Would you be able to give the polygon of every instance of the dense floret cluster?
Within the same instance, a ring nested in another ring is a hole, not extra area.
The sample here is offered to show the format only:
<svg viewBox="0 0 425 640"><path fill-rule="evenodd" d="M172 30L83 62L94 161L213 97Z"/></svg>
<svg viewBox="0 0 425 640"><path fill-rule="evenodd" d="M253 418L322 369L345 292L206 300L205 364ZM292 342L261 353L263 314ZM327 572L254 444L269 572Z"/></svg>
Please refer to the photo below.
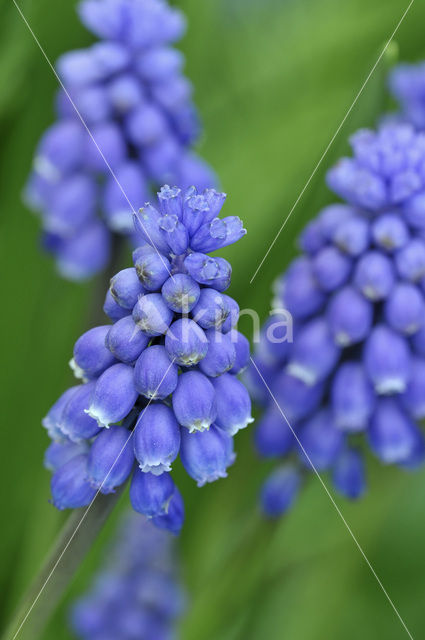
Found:
<svg viewBox="0 0 425 640"><path fill-rule="evenodd" d="M83 24L102 40L87 48L64 54L57 62L57 71L65 89L59 91L56 104L57 122L45 132L36 151L33 170L27 187L26 196L29 205L41 214L45 248L54 255L61 276L74 280L85 279L104 268L110 257L111 233L132 235L132 211L140 203L150 199L151 187L157 188L167 182L184 186L196 184L201 188L214 186L215 179L209 167L189 150L199 133L198 119L192 100L192 87L182 72L183 56L170 45L181 37L185 29L185 21L179 10L169 7L164 0L82 0L79 12Z"/></svg>
<svg viewBox="0 0 425 640"><path fill-rule="evenodd" d="M400 116L417 128L421 130L425 129L425 61L418 64L401 64L396 66L389 76L389 87L392 94L398 102L400 106Z"/></svg>
<svg viewBox="0 0 425 640"><path fill-rule="evenodd" d="M71 612L71 625L77 636L83 640L170 640L175 637L178 618L184 613L186 596L181 584L175 546L172 538L168 533L155 529L144 517L134 513L126 513L122 519L118 533L105 559L105 565L95 578L91 590L73 605Z"/></svg>
<svg viewBox="0 0 425 640"><path fill-rule="evenodd" d="M249 384L267 409L256 431L256 445L263 456L288 458L288 462L271 476L263 488L263 506L270 515L279 515L291 505L299 488L303 469L330 470L336 490L351 498L359 497L365 489L364 463L359 444L364 440L381 462L411 468L423 462L425 452L424 439L418 423L425 415L425 136L416 132L409 124L385 124L377 131L361 130L351 138L353 157L343 159L327 174L328 186L346 202L327 206L303 231L300 243L303 255L295 260L276 284L275 306L289 310L293 319L293 342L277 341L271 320L264 328L255 361L301 444L301 448L254 368L249 371Z"/></svg>
<svg viewBox="0 0 425 640"><path fill-rule="evenodd" d="M51 485L54 504L61 509L87 505L98 491L110 493L133 473L129 496L135 510L153 518L156 524L177 531L183 522L183 502L170 474L171 465L179 454L186 470L199 486L225 476L227 467L234 462L233 436L252 421L248 391L236 376L249 362L249 343L235 328L239 312L237 303L224 293L231 281L231 266L225 259L206 255L239 240L245 233L240 219L234 216L218 218L226 195L209 189L200 194L192 187L185 191L165 186L158 194L158 209L148 203L135 217L136 227L145 244L135 250L133 256L134 266L121 271L112 278L103 309L113 323L91 329L76 341L71 367L83 383L67 390L53 406L43 422L53 442L47 452L46 463L54 472Z"/></svg>

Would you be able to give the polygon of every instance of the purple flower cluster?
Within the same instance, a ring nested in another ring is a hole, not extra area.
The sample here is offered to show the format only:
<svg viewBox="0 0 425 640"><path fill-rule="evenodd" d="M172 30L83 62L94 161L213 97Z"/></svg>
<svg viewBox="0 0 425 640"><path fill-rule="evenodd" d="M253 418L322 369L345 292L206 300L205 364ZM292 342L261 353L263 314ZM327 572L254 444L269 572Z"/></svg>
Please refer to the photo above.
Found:
<svg viewBox="0 0 425 640"><path fill-rule="evenodd" d="M403 64L397 65L389 75L389 85L390 91L399 104L401 109L401 117L420 130L425 129L425 61L418 64Z"/></svg>
<svg viewBox="0 0 425 640"><path fill-rule="evenodd" d="M71 611L71 625L77 636L83 640L170 640L175 637L177 620L184 613L186 596L181 584L176 556L176 550L171 537L168 533L155 529L144 517L134 513L126 513L122 519L116 538L108 553L106 565L97 575L89 592L74 604Z"/></svg>
<svg viewBox="0 0 425 640"><path fill-rule="evenodd" d="M214 185L215 179L209 167L189 150L199 133L198 118L191 98L192 86L182 72L183 56L170 45L182 36L186 23L180 11L168 6L164 0L82 0L79 10L81 21L101 40L88 48L67 53L57 61L57 71L66 90L60 90L56 100L57 122L46 131L38 145L26 194L29 205L41 213L45 248L54 255L61 276L80 281L105 268L110 256L111 233L132 235L132 210L150 198L152 184L157 188L166 182L189 186L209 187ZM72 102L86 125L81 120Z"/></svg>
<svg viewBox="0 0 425 640"><path fill-rule="evenodd" d="M413 468L424 462L424 437L417 423L425 416L425 136L406 124L387 124L375 131L361 130L350 139L354 157L342 159L327 175L328 184L346 203L327 206L303 231L300 243L303 253L277 282L275 305L291 312L293 320L293 342L276 342L269 325L265 325L255 361L301 444L302 449L253 368L249 373L250 383L267 408L256 432L256 446L263 457L288 457L288 462L271 476L263 488L263 504L267 513L278 516L290 506L299 488L303 469L329 470L336 489L345 496L356 499L365 491L364 461L358 446L362 436L381 463Z"/></svg>
<svg viewBox="0 0 425 640"><path fill-rule="evenodd" d="M239 240L246 233L238 217L218 218L226 196L210 188L199 194L194 187L184 191L164 186L158 194L158 209L148 203L135 217L135 226L145 243L133 252L134 266L121 271L112 278L103 309L114 323L93 328L81 336L75 345L71 367L83 383L67 390L53 406L43 422L53 442L47 452L46 463L54 472L51 485L54 505L61 509L87 505L98 491L110 493L133 473L129 495L134 509L154 519L157 525L177 531L183 522L183 501L169 473L178 454L186 470L199 486L225 476L227 467L234 462L233 436L252 421L249 393L236 376L249 362L249 343L235 328L239 312L238 304L224 292L230 284L231 266L225 259L206 255Z"/></svg>

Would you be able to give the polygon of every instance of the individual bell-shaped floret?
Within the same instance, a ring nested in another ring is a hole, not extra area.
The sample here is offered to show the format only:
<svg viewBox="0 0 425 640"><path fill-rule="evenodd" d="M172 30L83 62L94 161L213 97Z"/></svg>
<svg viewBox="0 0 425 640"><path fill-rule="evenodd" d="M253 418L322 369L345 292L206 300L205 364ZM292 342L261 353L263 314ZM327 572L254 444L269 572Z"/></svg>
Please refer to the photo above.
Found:
<svg viewBox="0 0 425 640"><path fill-rule="evenodd" d="M74 394L70 398L64 408L61 416L59 428L66 437L75 442L80 442L91 438L99 432L99 426L95 419L87 414L86 410L90 403L97 383L93 381L83 385L80 385Z"/></svg>
<svg viewBox="0 0 425 640"><path fill-rule="evenodd" d="M292 349L290 359L287 368L289 374L300 379L309 385L313 385L326 377L334 367L340 355L340 350L334 341L329 328L325 320L319 319L315 319L301 329Z"/></svg>
<svg viewBox="0 0 425 640"><path fill-rule="evenodd" d="M86 442L76 443L66 440L61 442L51 442L44 455L44 466L51 471L55 471L66 464L70 460L81 454L88 453L89 448Z"/></svg>
<svg viewBox="0 0 425 640"><path fill-rule="evenodd" d="M168 511L170 502L173 496L175 489L174 483L170 475L166 472L159 475L143 472L139 469L136 469L133 474L130 489L130 499L134 510L149 517L166 515Z"/></svg>
<svg viewBox="0 0 425 640"><path fill-rule="evenodd" d="M216 393L212 384L208 377L197 371L190 371L180 375L177 386L172 397L172 404L175 415L180 425L186 428L190 432L207 430L217 417L217 402Z"/></svg>
<svg viewBox="0 0 425 640"><path fill-rule="evenodd" d="M304 424L299 432L299 440L301 444L300 455L304 463L307 467L317 471L321 471L330 467L335 461L343 446L344 440L344 435L340 430L336 428L331 411L323 409L312 417Z"/></svg>
<svg viewBox="0 0 425 640"><path fill-rule="evenodd" d="M113 356L122 362L129 364L134 363L148 345L150 338L136 325L132 316L129 315L120 319L113 325L108 328L109 330L105 338L105 343L108 349Z"/></svg>
<svg viewBox="0 0 425 640"><path fill-rule="evenodd" d="M108 317L114 322L120 319L126 317L130 313L129 310L124 308L119 305L113 297L110 290L108 290L105 299L103 310Z"/></svg>
<svg viewBox="0 0 425 640"><path fill-rule="evenodd" d="M366 372L372 382L377 393L383 395L404 392L411 375L411 368L410 370L411 359L409 347L407 341L400 335L384 325L380 325L373 329L365 344L363 354L363 359Z"/></svg>
<svg viewBox="0 0 425 640"><path fill-rule="evenodd" d="M344 362L340 367L335 374L332 384L331 391L331 398L333 414L337 427L347 432L355 432L364 430L368 427L369 420L375 405L375 396L371 382L368 379L361 362Z"/></svg>
<svg viewBox="0 0 425 640"><path fill-rule="evenodd" d="M143 286L148 291L157 291L171 275L171 267L170 263L166 257L159 253L159 251L150 245L145 245L135 250L133 254L135 269L139 280Z"/></svg>
<svg viewBox="0 0 425 640"><path fill-rule="evenodd" d="M345 284L351 272L353 266L351 259L337 248L332 246L327 246L317 253L312 261L312 272L314 277L321 289L328 292L336 289Z"/></svg>
<svg viewBox="0 0 425 640"><path fill-rule="evenodd" d="M180 428L173 412L170 408L162 404L151 404L142 410L135 427L134 434L134 452L142 472L149 472L156 475L171 471L171 464L177 457L180 447Z"/></svg>
<svg viewBox="0 0 425 640"><path fill-rule="evenodd" d="M169 531L175 535L179 534L183 525L185 515L183 497L176 486L168 507L168 512L163 515L153 517L152 520L156 527Z"/></svg>
<svg viewBox="0 0 425 640"><path fill-rule="evenodd" d="M212 329L205 332L208 342L208 349L206 355L199 363L199 369L206 375L210 377L215 377L220 376L230 370L234 365L236 357L236 352L230 335L219 332Z"/></svg>
<svg viewBox="0 0 425 640"><path fill-rule="evenodd" d="M393 287L395 280L394 268L392 263L388 257L377 251L370 251L362 256L358 261L354 273L354 284L362 293L367 298L375 302L386 298L389 294Z"/></svg>
<svg viewBox="0 0 425 640"><path fill-rule="evenodd" d="M264 484L261 491L261 502L262 508L266 515L273 518L281 516L291 508L298 494L302 480L300 472L295 466L287 464L279 467L273 471Z"/></svg>
<svg viewBox="0 0 425 640"><path fill-rule="evenodd" d="M80 387L79 384L66 390L52 406L47 414L43 419L42 424L47 431L50 438L55 441L60 441L67 440L67 438L61 430L60 426L61 424L63 411L69 400Z"/></svg>
<svg viewBox="0 0 425 640"><path fill-rule="evenodd" d="M255 432L255 444L258 452L265 457L276 457L286 455L295 446L295 439L292 431L279 409L273 404L267 410L258 423Z"/></svg>
<svg viewBox="0 0 425 640"><path fill-rule="evenodd" d="M134 381L137 391L147 398L156 400L163 399L171 395L177 386L178 378L178 367L170 359L164 346L160 345L153 345L144 350L135 364L134 373Z"/></svg>
<svg viewBox="0 0 425 640"><path fill-rule="evenodd" d="M192 316L199 326L205 329L210 329L214 328L220 330L230 314L231 310L224 295L212 288L201 288L199 299L192 311Z"/></svg>
<svg viewBox="0 0 425 640"><path fill-rule="evenodd" d="M172 323L166 334L165 341L165 346L170 360L180 365L187 367L194 366L205 357L208 350L208 340L206 334L196 322L188 318L181 318Z"/></svg>
<svg viewBox="0 0 425 640"><path fill-rule="evenodd" d="M186 430L182 430L181 456L182 462L188 474L197 482L198 486L202 486L206 483L214 481L227 476L227 467L234 463L235 457L233 450L233 440L229 435L217 427L211 426L209 429L202 432L191 433Z"/></svg>
<svg viewBox="0 0 425 640"><path fill-rule="evenodd" d="M353 287L347 286L336 292L330 301L328 306L327 313L328 322L335 341L340 347L346 347L364 340L369 333L373 318L373 309L371 304L359 293Z"/></svg>
<svg viewBox="0 0 425 640"><path fill-rule="evenodd" d="M133 309L133 318L138 328L149 336L155 337L166 333L173 319L173 312L168 308L160 293L151 293L139 298Z"/></svg>
<svg viewBox="0 0 425 640"><path fill-rule="evenodd" d="M133 267L118 272L111 280L110 285L110 291L115 301L122 307L131 311L138 300L145 292L145 291L138 277L137 270Z"/></svg>
<svg viewBox="0 0 425 640"><path fill-rule="evenodd" d="M242 373L245 370L249 363L250 357L250 345L248 340L243 334L236 330L231 330L230 337L235 350L235 359L233 367L228 371L234 375Z"/></svg>
<svg viewBox="0 0 425 640"><path fill-rule="evenodd" d="M164 282L161 292L166 303L172 311L179 313L189 313L198 302L201 292L199 285L195 280L188 275L184 274L175 274Z"/></svg>
<svg viewBox="0 0 425 640"><path fill-rule="evenodd" d="M97 377L110 366L116 362L114 355L105 345L105 340L108 333L111 328L110 325L94 327L82 335L76 342L74 347L73 358L70 363L76 377L84 379L89 379Z"/></svg>
<svg viewBox="0 0 425 640"><path fill-rule="evenodd" d="M245 386L234 376L228 373L226 373L217 377L212 380L216 396L217 415L215 419L215 424L231 436L235 435L238 431L246 427L254 421L251 412L251 402L249 394Z"/></svg>
<svg viewBox="0 0 425 640"><path fill-rule="evenodd" d="M134 457L132 449L132 433L122 426L113 426L108 429L104 429L93 442L89 456L87 472L89 481L91 485L105 494L114 492L115 488L119 486L125 482L130 474L134 463Z"/></svg>
<svg viewBox="0 0 425 640"><path fill-rule="evenodd" d="M368 433L370 446L375 454L383 463L387 464L402 463L410 458L418 445L418 428L403 410L398 402L393 398L382 398L378 403L372 418Z"/></svg>
<svg viewBox="0 0 425 640"><path fill-rule="evenodd" d="M89 505L96 495L96 491L89 483L87 479L87 466L88 458L87 454L83 454L72 458L57 470L52 477L51 482L52 501L56 508L63 510L69 508L77 508Z"/></svg>
<svg viewBox="0 0 425 640"><path fill-rule="evenodd" d="M364 463L362 455L355 449L351 448L347 448L339 455L332 471L332 481L335 489L344 496L352 500L360 498L364 493L366 489L366 484Z"/></svg>
<svg viewBox="0 0 425 640"><path fill-rule="evenodd" d="M425 303L424 298L418 287L409 283L398 283L393 289L386 301L384 311L385 319L389 326L397 331L406 335L412 335L418 331L425 321Z"/></svg>
<svg viewBox="0 0 425 640"><path fill-rule="evenodd" d="M90 404L86 411L87 414L97 422L100 427L107 427L111 424L119 422L125 418L133 407L138 395L134 384L133 367L119 363L111 367L104 372L96 382Z"/></svg>

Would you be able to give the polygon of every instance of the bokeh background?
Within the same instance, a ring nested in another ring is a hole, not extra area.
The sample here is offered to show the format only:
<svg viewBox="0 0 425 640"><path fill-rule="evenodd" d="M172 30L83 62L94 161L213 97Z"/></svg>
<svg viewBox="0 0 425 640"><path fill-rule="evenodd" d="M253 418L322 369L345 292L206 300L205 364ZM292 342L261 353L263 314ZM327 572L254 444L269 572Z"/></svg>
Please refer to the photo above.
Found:
<svg viewBox="0 0 425 640"><path fill-rule="evenodd" d="M321 0L180 0L173 2L185 11L190 25L182 46L206 131L199 150L216 169L229 196L225 214L241 215L249 232L246 238L223 254L233 262L234 275L231 293L243 307L254 307L264 319L267 315L272 281L294 255L298 231L331 197L324 186L323 173L346 149L347 135L358 127L372 125L383 111L391 107L385 88L385 76L394 61L425 58L425 4L416 0L397 34L395 43L381 62L252 286L248 281L407 6L407 1ZM60 392L72 382L67 363L76 337L89 327L89 311L106 282L100 278L82 287L59 280L51 261L38 250L38 223L20 201L36 140L53 118L52 98L57 83L11 0L0 0L0 180L2 308L1 384L2 432L0 557L1 619L5 623L27 585L35 575L66 516L49 505L49 473L42 468L42 455L48 441L39 421ZM289 639L310 640L398 639L407 636L317 479L313 477L293 511L278 523L262 521L256 502L260 484L268 469L252 451L252 433L244 432L236 438L238 458L227 479L200 490L179 468L176 477L186 499L187 519L180 542L191 606L180 630L183 640ZM425 627L424 591L425 547L425 471L412 474L385 468L370 460L370 491L358 505L336 500L415 638L421 637ZM74 1L19 0L25 15L52 61L63 51L87 45L92 40L77 20ZM43 636L44 640L64 640L72 637L65 622L69 602L86 587L127 495L125 495L76 576L63 603Z"/></svg>

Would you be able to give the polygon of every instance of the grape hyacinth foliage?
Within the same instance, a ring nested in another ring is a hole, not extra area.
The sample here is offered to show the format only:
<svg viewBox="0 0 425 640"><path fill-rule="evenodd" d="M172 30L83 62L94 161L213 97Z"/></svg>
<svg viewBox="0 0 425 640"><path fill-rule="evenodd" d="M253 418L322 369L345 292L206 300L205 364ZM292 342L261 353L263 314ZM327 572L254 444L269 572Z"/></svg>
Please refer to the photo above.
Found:
<svg viewBox="0 0 425 640"><path fill-rule="evenodd" d="M157 529L141 515L126 512L121 519L118 533L110 549L104 566L96 576L90 590L72 606L70 619L72 627L77 637L86 640L171 640L176 637L176 625L179 617L184 613L186 596L181 583L176 548L173 540L169 533Z"/></svg>
<svg viewBox="0 0 425 640"><path fill-rule="evenodd" d="M163 0L83 0L78 7L82 23L101 40L89 47L64 54L57 60L56 69L65 89L59 89L56 104L57 120L43 135L36 150L33 168L26 190L26 199L30 207L40 213L44 233L43 246L54 256L61 276L73 280L83 280L102 270L109 263L112 233L133 235L132 208L151 198L151 192L167 182L187 187L194 183L200 188L215 186L215 178L209 167L189 149L200 135L198 117L192 101L192 86L182 72L184 60L182 54L170 46L184 34L185 20L180 11L171 7Z"/></svg>
<svg viewBox="0 0 425 640"><path fill-rule="evenodd" d="M247 381L266 410L256 430L256 445L261 456L282 458L286 461L267 480L262 491L263 509L271 516L281 515L293 503L306 470L330 471L335 489L346 497L357 498L363 494L366 484L362 447L368 446L380 462L410 469L423 463L425 453L424 438L418 422L425 417L425 135L406 124L387 124L376 130L360 130L350 139L354 157L343 159L327 173L328 186L345 201L327 206L303 231L300 242L303 255L294 260L284 275L277 280L275 306L290 312L293 319L293 341L276 344L269 326L265 325L254 360L308 456L308 460L276 405L271 399L254 367L248 371Z"/></svg>
<svg viewBox="0 0 425 640"><path fill-rule="evenodd" d="M246 233L238 216L218 217L226 196L210 188L199 194L194 187L184 190L164 186L158 194L158 209L147 203L135 217L135 225L143 244L133 252L134 266L122 270L112 278L103 309L113 322L89 330L76 341L71 367L83 383L67 390L55 403L44 420L44 425L53 441L46 455L46 463L54 472L51 484L54 505L60 509L80 507L89 504L96 492L111 493L132 474L130 497L134 510L154 519L157 525L177 532L183 521L183 500L170 475L171 465L179 454L185 470L200 486L225 476L227 467L234 462L233 436L252 421L250 399L246 389L236 376L249 362L249 343L235 328L239 313L238 303L224 293L231 281L231 265L223 258L206 255L240 239Z"/></svg>

